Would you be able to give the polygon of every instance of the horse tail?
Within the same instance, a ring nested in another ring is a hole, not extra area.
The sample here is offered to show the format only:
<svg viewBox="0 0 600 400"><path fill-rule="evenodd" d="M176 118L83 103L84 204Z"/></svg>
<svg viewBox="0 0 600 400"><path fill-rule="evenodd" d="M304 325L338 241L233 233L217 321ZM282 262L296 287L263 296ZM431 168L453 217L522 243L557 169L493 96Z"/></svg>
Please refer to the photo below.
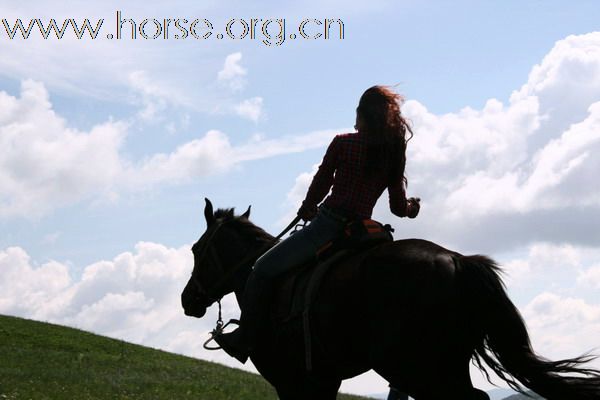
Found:
<svg viewBox="0 0 600 400"><path fill-rule="evenodd" d="M531 345L529 335L523 319L517 308L508 297L500 274L502 270L495 262L486 256L476 255L457 257L456 262L462 302L461 306L469 314L464 314L470 326L470 336L475 342L474 358L478 367L490 379L482 364L482 360L501 378L507 382L514 390L525 393L520 383L549 400L596 400L600 399L600 371L580 366L596 357L586 355L556 361L552 361L536 355Z"/></svg>

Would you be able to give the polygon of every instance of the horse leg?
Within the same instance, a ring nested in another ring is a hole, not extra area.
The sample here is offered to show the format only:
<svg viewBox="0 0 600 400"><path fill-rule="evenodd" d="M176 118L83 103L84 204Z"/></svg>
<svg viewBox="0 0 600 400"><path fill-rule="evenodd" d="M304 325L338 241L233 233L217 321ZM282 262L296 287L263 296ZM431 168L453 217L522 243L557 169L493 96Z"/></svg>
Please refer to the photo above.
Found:
<svg viewBox="0 0 600 400"><path fill-rule="evenodd" d="M328 378L305 377L305 379L299 380L293 383L289 382L285 384L281 384L276 387L277 394L280 400L336 400L338 391L342 381Z"/></svg>
<svg viewBox="0 0 600 400"><path fill-rule="evenodd" d="M489 400L487 393L473 387L468 370L464 371L457 371L451 372L451 370L442 376L435 377L435 374L432 378L433 381L425 389L422 394L414 398L417 400Z"/></svg>
<svg viewBox="0 0 600 400"><path fill-rule="evenodd" d="M405 400L408 398L407 389L403 386L406 378L406 374L401 371L396 370L389 368L374 368L374 371L390 383L390 394L388 395L388 399L392 399Z"/></svg>
<svg viewBox="0 0 600 400"><path fill-rule="evenodd" d="M487 393L481 390L474 388L473 391L473 400L490 400L490 398Z"/></svg>
<svg viewBox="0 0 600 400"><path fill-rule="evenodd" d="M341 384L341 380L338 380L330 378L320 378L308 376L304 387L305 397L301 400L336 400L339 388Z"/></svg>
<svg viewBox="0 0 600 400"><path fill-rule="evenodd" d="M377 373L389 382L391 386L397 389L401 392L406 391L416 400L489 400L489 396L485 392L473 387L470 377L468 366L451 365L441 366L441 360L438 360L437 367L433 370L424 366L420 370L410 369L401 370L396 366L391 365L381 368L373 368Z"/></svg>
<svg viewBox="0 0 600 400"><path fill-rule="evenodd" d="M298 400L298 393L290 388L288 387L279 386L275 388L277 393L279 400Z"/></svg>
<svg viewBox="0 0 600 400"><path fill-rule="evenodd" d="M408 400L408 394L405 393L399 390L392 386L391 385L388 395L387 400Z"/></svg>
<svg viewBox="0 0 600 400"><path fill-rule="evenodd" d="M487 393L471 386L470 381L461 383L454 380L435 380L434 384L435 388L428 389L415 397L416 400L491 400Z"/></svg>

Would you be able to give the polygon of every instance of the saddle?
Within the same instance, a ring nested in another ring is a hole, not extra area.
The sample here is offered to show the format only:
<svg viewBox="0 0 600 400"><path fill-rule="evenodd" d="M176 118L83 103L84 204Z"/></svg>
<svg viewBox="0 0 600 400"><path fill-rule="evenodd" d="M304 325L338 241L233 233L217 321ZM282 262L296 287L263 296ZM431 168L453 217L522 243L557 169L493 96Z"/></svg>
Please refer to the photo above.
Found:
<svg viewBox="0 0 600 400"><path fill-rule="evenodd" d="M276 294L271 312L271 317L278 326L297 318L302 318L302 326L306 352L306 367L309 372L312 368L312 334L310 324L311 306L326 275L334 271L333 279L342 281L354 279L358 276L360 263L348 263L341 266L340 262L367 250L387 242L393 242L392 229L390 225L384 225L372 219L351 220L345 227L341 235L320 248L312 261L295 269L283 277Z"/></svg>
<svg viewBox="0 0 600 400"><path fill-rule="evenodd" d="M359 250L371 247L389 241L393 241L392 232L395 230L388 224L384 225L377 221L370 219L351 220L346 226L342 235L322 246L317 252L317 259L320 261L325 261L339 252L345 250Z"/></svg>

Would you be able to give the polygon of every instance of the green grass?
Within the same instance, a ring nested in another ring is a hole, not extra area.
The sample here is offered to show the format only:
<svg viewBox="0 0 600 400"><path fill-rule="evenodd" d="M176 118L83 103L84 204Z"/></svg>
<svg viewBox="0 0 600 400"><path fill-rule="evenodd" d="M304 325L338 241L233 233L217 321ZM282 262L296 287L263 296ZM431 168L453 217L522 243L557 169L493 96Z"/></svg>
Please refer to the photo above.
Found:
<svg viewBox="0 0 600 400"><path fill-rule="evenodd" d="M223 399L250 400L277 399L276 394L269 384L260 376L243 371L196 359L140 346L66 327L0 315L0 400L41 399L64 400L111 399L170 399L219 400ZM356 396L339 395L338 399L350 400L361 398Z"/></svg>

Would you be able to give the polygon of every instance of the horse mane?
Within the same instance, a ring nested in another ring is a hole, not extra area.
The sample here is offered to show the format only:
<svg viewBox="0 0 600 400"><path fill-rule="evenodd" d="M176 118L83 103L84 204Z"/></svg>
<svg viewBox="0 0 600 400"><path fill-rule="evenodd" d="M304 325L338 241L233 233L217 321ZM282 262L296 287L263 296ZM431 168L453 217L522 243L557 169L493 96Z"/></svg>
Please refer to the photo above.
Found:
<svg viewBox="0 0 600 400"><path fill-rule="evenodd" d="M220 220L224 223L226 222L230 225L241 235L249 239L264 242L270 242L274 240L274 237L261 228L252 223L249 219L242 215L238 216L234 215L234 208L228 208L226 209L217 209L214 214L215 219Z"/></svg>

